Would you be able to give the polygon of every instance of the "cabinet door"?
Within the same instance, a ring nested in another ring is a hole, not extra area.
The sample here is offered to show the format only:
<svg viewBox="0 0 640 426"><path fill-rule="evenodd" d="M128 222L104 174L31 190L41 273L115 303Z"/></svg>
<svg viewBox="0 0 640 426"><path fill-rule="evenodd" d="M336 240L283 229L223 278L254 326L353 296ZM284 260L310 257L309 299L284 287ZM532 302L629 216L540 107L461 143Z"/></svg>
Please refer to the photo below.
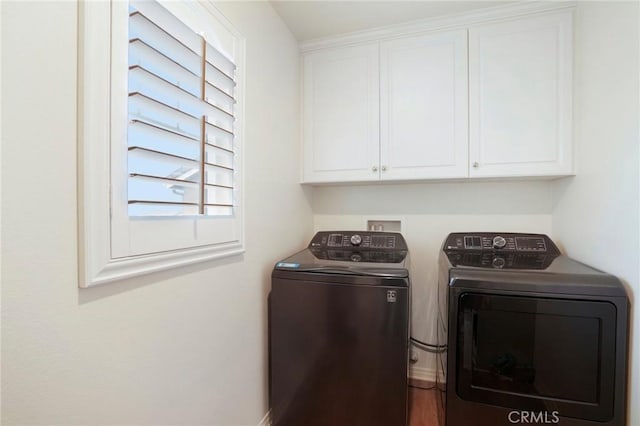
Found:
<svg viewBox="0 0 640 426"><path fill-rule="evenodd" d="M467 73L467 30L454 31L395 40L381 43L381 179L412 179L468 177L468 139L467 124L468 120Z"/></svg>
<svg viewBox="0 0 640 426"><path fill-rule="evenodd" d="M303 158L304 165L303 182L369 181L379 179L379 84L378 43L363 46L335 49L307 54L303 58L304 75L303 88Z"/></svg>
<svg viewBox="0 0 640 426"><path fill-rule="evenodd" d="M559 13L475 27L469 30L470 149L470 177L507 176L566 175L572 173L572 12Z"/></svg>

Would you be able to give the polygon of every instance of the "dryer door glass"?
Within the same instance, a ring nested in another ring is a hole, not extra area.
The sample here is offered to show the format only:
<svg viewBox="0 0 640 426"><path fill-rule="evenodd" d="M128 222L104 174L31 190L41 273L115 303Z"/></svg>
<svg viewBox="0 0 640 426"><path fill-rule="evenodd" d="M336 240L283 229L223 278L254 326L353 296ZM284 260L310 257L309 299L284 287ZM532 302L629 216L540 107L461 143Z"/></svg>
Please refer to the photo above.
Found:
<svg viewBox="0 0 640 426"><path fill-rule="evenodd" d="M532 411L558 412L561 416L604 421L613 416L613 391L615 367L615 306L607 302L478 294L466 294L460 296L458 315L458 357L457 392L464 399Z"/></svg>

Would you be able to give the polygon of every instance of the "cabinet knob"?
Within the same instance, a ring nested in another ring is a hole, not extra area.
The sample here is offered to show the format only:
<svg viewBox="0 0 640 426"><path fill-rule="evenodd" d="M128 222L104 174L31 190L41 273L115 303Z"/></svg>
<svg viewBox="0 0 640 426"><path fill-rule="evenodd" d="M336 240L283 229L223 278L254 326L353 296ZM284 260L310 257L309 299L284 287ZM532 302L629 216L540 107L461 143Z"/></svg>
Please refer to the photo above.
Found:
<svg viewBox="0 0 640 426"><path fill-rule="evenodd" d="M474 168L478 168L479 167L479 163L478 162L474 162L473 165Z"/></svg>
<svg viewBox="0 0 640 426"><path fill-rule="evenodd" d="M374 172L377 172L378 171L378 167L374 165L372 168L373 173Z"/></svg>
<svg viewBox="0 0 640 426"><path fill-rule="evenodd" d="M381 165L381 169L384 173L387 169L387 168L384 164L382 167Z"/></svg>

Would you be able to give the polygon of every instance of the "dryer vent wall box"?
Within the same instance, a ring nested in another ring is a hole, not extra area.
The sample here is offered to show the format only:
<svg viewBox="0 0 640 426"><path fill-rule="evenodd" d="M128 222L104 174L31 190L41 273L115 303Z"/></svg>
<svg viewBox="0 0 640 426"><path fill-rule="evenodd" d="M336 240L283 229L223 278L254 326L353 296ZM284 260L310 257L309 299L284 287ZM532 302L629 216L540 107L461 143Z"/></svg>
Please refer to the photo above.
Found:
<svg viewBox="0 0 640 426"><path fill-rule="evenodd" d="M620 280L562 255L552 240L544 234L530 234L470 232L449 234L440 253L439 309L438 344L447 345L447 352L438 356L439 377L444 375L447 381L439 386L443 393L439 413L447 419L439 424L452 426L463 425L489 426L508 424L508 414L514 410L541 413L550 418L558 418L561 425L574 426L597 423L602 426L625 425L627 367L628 297Z"/></svg>
<svg viewBox="0 0 640 426"><path fill-rule="evenodd" d="M402 232L402 222L399 220L367 220L366 228L368 231L389 232Z"/></svg>
<svg viewBox="0 0 640 426"><path fill-rule="evenodd" d="M409 345L409 309L410 299L407 244L400 233L356 231L317 232L306 249L277 263L272 274L272 288L269 298L270 380L271 419L274 425L407 425L407 400Z"/></svg>

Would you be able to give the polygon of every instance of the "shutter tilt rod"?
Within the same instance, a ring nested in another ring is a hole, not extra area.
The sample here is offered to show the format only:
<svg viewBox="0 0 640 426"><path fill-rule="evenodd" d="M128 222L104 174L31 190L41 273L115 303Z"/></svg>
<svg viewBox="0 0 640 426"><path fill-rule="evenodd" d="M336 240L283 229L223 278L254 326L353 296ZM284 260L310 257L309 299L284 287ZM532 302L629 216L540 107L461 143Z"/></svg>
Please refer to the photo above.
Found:
<svg viewBox="0 0 640 426"><path fill-rule="evenodd" d="M205 214L205 165L206 143L206 117L204 114L201 119L201 140L200 163L200 183L199 212L200 216ZM206 67L206 41L203 36L201 36L202 42L202 53L201 76L201 100L205 101L205 93L206 89L205 85L206 77L205 79Z"/></svg>

